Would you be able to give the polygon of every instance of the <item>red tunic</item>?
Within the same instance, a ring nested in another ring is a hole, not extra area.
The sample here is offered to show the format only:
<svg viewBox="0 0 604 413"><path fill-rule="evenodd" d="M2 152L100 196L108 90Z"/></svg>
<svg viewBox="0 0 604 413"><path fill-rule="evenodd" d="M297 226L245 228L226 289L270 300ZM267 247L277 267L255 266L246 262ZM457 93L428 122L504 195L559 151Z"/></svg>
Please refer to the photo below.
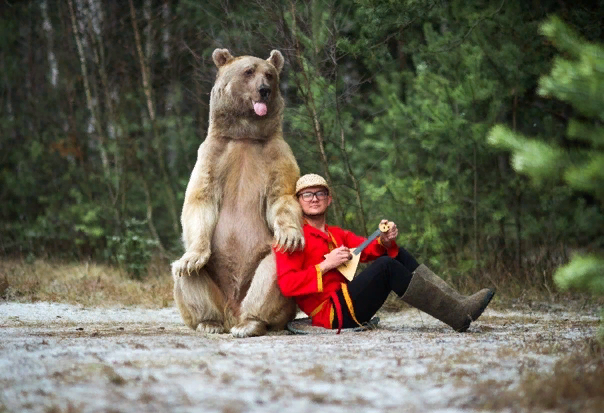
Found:
<svg viewBox="0 0 604 413"><path fill-rule="evenodd" d="M327 234L305 223L304 228L305 248L291 253L275 251L277 267L278 284L284 296L294 297L300 309L312 318L312 325L331 328L334 315L334 309L329 299L332 295L336 300L334 293L342 288L346 302L339 305L346 305L354 319L354 309L347 292L348 281L336 268L325 273L321 272L319 265L330 251L342 245L353 249L363 243L366 239L348 231L335 226L326 226ZM378 238L368 245L361 254L360 261L365 262L373 260L381 256L386 252L392 257L396 257L399 249L393 240L388 248L381 245Z"/></svg>

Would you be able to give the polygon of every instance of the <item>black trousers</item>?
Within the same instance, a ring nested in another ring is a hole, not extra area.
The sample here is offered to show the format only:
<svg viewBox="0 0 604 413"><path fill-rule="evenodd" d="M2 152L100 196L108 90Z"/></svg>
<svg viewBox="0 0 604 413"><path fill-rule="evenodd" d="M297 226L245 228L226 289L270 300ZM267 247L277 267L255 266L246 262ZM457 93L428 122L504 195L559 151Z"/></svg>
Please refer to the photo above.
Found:
<svg viewBox="0 0 604 413"><path fill-rule="evenodd" d="M407 251L401 247L396 257L392 258L386 255L378 258L348 284L348 290L356 318L361 324L369 321L382 306L392 290L400 297L404 294L412 278L412 274L419 265L415 258ZM359 326L351 315L341 289L337 294L342 311L342 328L351 328ZM331 328L338 328L339 324L337 312L336 313Z"/></svg>

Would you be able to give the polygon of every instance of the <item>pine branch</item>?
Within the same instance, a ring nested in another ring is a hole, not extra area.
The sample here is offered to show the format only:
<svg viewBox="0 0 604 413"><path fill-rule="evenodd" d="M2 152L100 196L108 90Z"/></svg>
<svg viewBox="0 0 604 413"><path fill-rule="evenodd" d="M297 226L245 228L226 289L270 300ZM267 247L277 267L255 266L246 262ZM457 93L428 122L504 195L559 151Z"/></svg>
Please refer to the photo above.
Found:
<svg viewBox="0 0 604 413"><path fill-rule="evenodd" d="M434 54L448 52L456 48L462 44L465 40L479 24L486 20L490 20L491 19L500 12L506 0L502 0L501 4L497 10L491 14L480 19L476 21L462 37L456 41L450 43L445 47L441 49L437 50L426 50L427 53Z"/></svg>

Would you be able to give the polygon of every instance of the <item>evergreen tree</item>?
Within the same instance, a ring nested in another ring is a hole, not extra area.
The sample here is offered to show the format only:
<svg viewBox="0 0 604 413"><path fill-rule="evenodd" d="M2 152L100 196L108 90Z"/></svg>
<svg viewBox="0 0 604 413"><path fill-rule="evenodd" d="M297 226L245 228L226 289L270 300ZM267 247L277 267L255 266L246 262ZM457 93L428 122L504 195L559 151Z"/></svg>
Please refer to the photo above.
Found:
<svg viewBox="0 0 604 413"><path fill-rule="evenodd" d="M573 189L593 196L594 202L604 207L604 47L600 44L590 43L581 38L557 17L553 17L541 26L542 33L549 38L562 54L554 59L550 74L542 77L539 84L539 93L543 96L554 98L567 102L575 109L575 114L568 124L567 133L569 145L564 146L539 139L529 139L502 126L494 127L488 138L490 143L497 147L509 149L513 154L513 167L518 172L530 176L534 182L543 186L554 180L562 179ZM560 289L578 288L595 294L604 295L604 256L601 249L597 252L578 255L556 271L555 280ZM604 328L600 331L604 339Z"/></svg>
<svg viewBox="0 0 604 413"><path fill-rule="evenodd" d="M367 0L309 1L259 0L251 4L239 2L134 0L125 2L79 1L52 2L40 0L0 8L0 163L0 252L6 254L111 260L118 263L154 256L180 256L179 215L188 178L207 130L209 93L217 72L210 55L216 47L227 47L236 55L266 56L272 48L280 49L287 59L280 85L286 102L283 133L304 172L328 174L338 199L329 220L361 234L371 231L381 217L395 220L401 229L400 242L445 274L484 274L495 282L506 278L539 285L563 251L562 242L582 245L596 237L604 216L593 202L579 201L569 188L557 183L550 191L535 191L508 166L506 154L487 145L483 136L495 123L505 123L515 132L530 135L539 134L548 143L566 142L563 133L569 113L568 104L536 95L537 76L546 72L553 49L537 35L537 24L548 14L559 11L570 24L590 39L601 38L602 2L570 8L555 0L526 3L483 0L473 2L426 0ZM539 267L538 278L523 269Z"/></svg>

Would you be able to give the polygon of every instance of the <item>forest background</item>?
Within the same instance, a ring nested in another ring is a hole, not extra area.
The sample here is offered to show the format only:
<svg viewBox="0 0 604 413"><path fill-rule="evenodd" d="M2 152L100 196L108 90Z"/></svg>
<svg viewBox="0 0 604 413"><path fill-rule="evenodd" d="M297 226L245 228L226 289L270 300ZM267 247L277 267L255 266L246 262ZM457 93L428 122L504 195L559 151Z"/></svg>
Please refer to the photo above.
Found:
<svg viewBox="0 0 604 413"><path fill-rule="evenodd" d="M279 49L287 59L280 86L287 105L283 131L303 173L318 172L329 180L335 200L328 221L363 234L371 233L383 217L397 222L400 232L398 242L451 281L466 286L493 286L517 297L530 290L556 294L553 272L577 251L600 251L604 245L604 203L591 191L571 188L561 180L550 180L537 186L512 168L510 152L488 141L489 132L497 125L569 151L586 149L584 144L567 136L567 125L578 112L572 104L537 93L540 77L551 71L554 57L560 53L539 29L553 14L587 41L603 42L604 1L476 1L384 0L288 1L106 0L44 0L0 3L0 255L32 262L40 259L112 264L138 280L154 271L169 279L169 262L182 254L180 216L186 185L208 126L209 93L217 72L210 56L215 48L226 47L235 55L247 54L267 58L272 49Z"/></svg>

